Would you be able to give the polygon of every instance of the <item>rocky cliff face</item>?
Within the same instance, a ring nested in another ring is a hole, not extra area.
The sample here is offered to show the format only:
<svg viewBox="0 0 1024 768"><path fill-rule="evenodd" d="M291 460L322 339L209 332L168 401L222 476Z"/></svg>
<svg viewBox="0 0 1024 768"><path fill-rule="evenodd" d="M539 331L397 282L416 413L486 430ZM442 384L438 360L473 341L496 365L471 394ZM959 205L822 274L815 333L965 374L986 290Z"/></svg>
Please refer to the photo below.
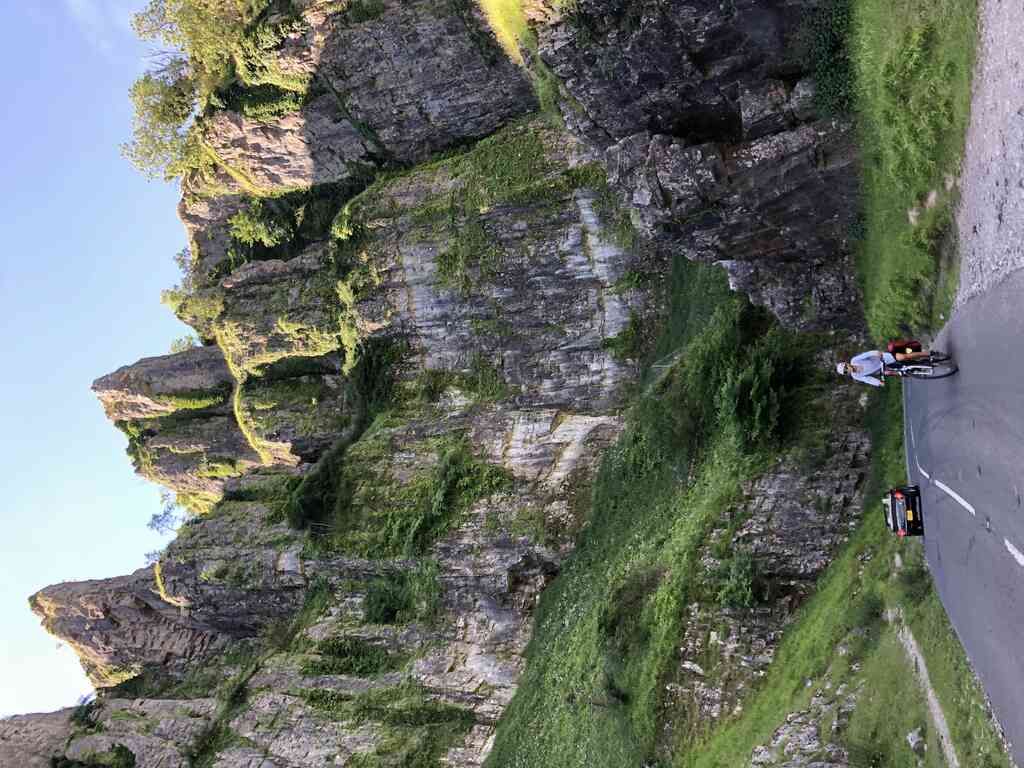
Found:
<svg viewBox="0 0 1024 768"><path fill-rule="evenodd" d="M330 2L296 3L293 16L260 21L271 40L261 64L267 82L305 86L302 107L269 117L227 108L201 118L209 164L184 180L180 213L191 240L191 273L169 300L206 346L134 363L97 380L93 387L109 417L125 432L137 472L173 490L195 514L155 565L128 576L48 587L30 599L47 629L74 646L95 685L108 691L88 710L7 721L0 726L0 758L33 766L58 755L90 765L130 751L138 766L390 765L415 752L450 765L480 765L522 670L533 608L583 523L595 464L623 427L622 405L637 374L644 327L660 312L659 280L672 253L725 265L734 286L800 329L857 325L844 315L853 286L845 238L854 183L849 125L814 116L813 84L788 56L798 15L813 4L747 2L737 9L684 0L661 5L582 0L571 19L538 10L539 55L560 81L564 130L538 117L528 75L505 58L472 3L382 2L361 15ZM799 464L781 466L750 487L740 537L788 588L779 609L758 617L749 643L750 616L739 617L720 664L740 653L767 662L787 617L825 566L843 535L808 536L800 510L809 502L830 503L838 524L857 501L866 440L858 435L838 446L816 480ZM675 686L714 716L740 698L747 677L714 694L688 684L684 663ZM706 657L699 614L681 643Z"/></svg>
<svg viewBox="0 0 1024 768"><path fill-rule="evenodd" d="M683 0L667 3L581 0L567 18L549 9L540 28L540 55L572 96L563 112L568 126L602 152L610 181L631 206L637 230L665 248L696 260L720 264L729 272L731 286L771 309L784 324L800 328L859 328L862 320L848 308L858 293L853 276L848 239L856 207L856 153L851 123L818 117L814 104L814 83L800 64L798 34L818 5L814 0L781 4L746 2L724 10L720 4Z"/></svg>

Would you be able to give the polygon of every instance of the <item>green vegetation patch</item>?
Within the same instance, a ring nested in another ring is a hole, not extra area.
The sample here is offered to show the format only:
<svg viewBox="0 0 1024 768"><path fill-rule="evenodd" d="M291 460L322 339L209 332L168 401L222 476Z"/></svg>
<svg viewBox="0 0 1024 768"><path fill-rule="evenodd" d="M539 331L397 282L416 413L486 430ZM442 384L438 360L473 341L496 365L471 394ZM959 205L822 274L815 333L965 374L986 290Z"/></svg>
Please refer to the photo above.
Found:
<svg viewBox="0 0 1024 768"><path fill-rule="evenodd" d="M946 191L945 179L958 173L969 118L971 81L977 35L977 9L974 0L896 0L895 4L878 0L850 0L852 11L849 48L855 82L855 107L859 125L863 179L864 223L858 263L870 329L876 337L897 336L909 329L937 327L948 313L956 290L957 265L948 263L954 246L945 239L951 227L956 191ZM934 190L937 203L930 209L924 203Z"/></svg>
<svg viewBox="0 0 1024 768"><path fill-rule="evenodd" d="M286 379L270 379L254 376L246 379L239 396L239 408L255 437L263 442L272 442L283 429L300 437L308 437L340 432L351 423L356 395L343 381L332 387L322 376L304 376Z"/></svg>
<svg viewBox="0 0 1024 768"><path fill-rule="evenodd" d="M50 757L50 768L136 768L136 758L133 752L123 745L117 744L106 752L93 754L83 760L74 760L60 756Z"/></svg>
<svg viewBox="0 0 1024 768"><path fill-rule="evenodd" d="M406 657L389 651L386 647L352 636L336 636L318 642L314 650L318 657L305 661L302 667L302 673L306 675L353 675L365 677L372 676L401 669L406 661Z"/></svg>
<svg viewBox="0 0 1024 768"><path fill-rule="evenodd" d="M855 83L851 67L848 40L850 32L852 9L855 0L827 0L812 11L798 32L796 46L801 65L814 76L816 105L824 113L830 115L846 114L853 107Z"/></svg>
<svg viewBox="0 0 1024 768"><path fill-rule="evenodd" d="M619 360L635 360L640 358L649 346L649 329L646 328L640 315L634 311L631 311L629 320L625 328L618 334L603 341L602 346L611 352L612 356Z"/></svg>
<svg viewBox="0 0 1024 768"><path fill-rule="evenodd" d="M477 401L489 401L500 400L510 396L513 391L500 370L483 355L478 352L470 358L468 370L463 371L439 369L423 369L415 381L405 388L403 394L409 399L417 403L436 403L447 389L453 387Z"/></svg>
<svg viewBox="0 0 1024 768"><path fill-rule="evenodd" d="M252 86L245 86L235 83L220 95L225 107L250 119L267 122L300 110L309 101L309 94L287 89L271 84L263 84Z"/></svg>
<svg viewBox="0 0 1024 768"><path fill-rule="evenodd" d="M383 0L348 0L340 14L342 21L349 25L354 25L363 23L379 18L385 12L385 5Z"/></svg>
<svg viewBox="0 0 1024 768"><path fill-rule="evenodd" d="M290 260L312 245L329 238L336 214L350 199L366 188L371 176L368 169L343 181L316 185L309 188L251 197L249 204L230 219L231 246L228 251L228 258L219 264L202 279L210 285L247 262L273 259Z"/></svg>
<svg viewBox="0 0 1024 768"><path fill-rule="evenodd" d="M363 605L365 621L375 624L405 624L413 621L432 622L440 614L442 589L437 564L427 559L411 570L391 572L382 578L374 580L368 585Z"/></svg>
<svg viewBox="0 0 1024 768"><path fill-rule="evenodd" d="M230 390L229 385L214 391L204 390L186 390L165 394L155 395L153 399L161 404L168 405L177 410L201 410L214 407L223 404L227 401Z"/></svg>
<svg viewBox="0 0 1024 768"><path fill-rule="evenodd" d="M647 373L645 390L629 414L624 434L604 458L595 481L592 506L571 559L541 597L523 679L499 729L488 765L615 766L638 764L665 757L658 747L665 715L662 700L690 603L705 593L698 575L700 550L708 534L739 496L742 483L758 474L791 437L814 376L794 365L809 341L777 329L765 313L730 293L720 270L679 260L674 264L663 334L650 348L670 361L666 369ZM749 402L738 407L733 399L742 390ZM680 721L693 714L673 713Z"/></svg>
<svg viewBox="0 0 1024 768"><path fill-rule="evenodd" d="M431 699L423 687L411 682L400 686L372 690L353 696L334 691L319 689L306 691L304 697L310 706L332 718L357 724L366 723L379 723L382 738L373 752L351 756L347 764L363 768L436 768L449 749L461 743L476 721L469 710Z"/></svg>
<svg viewBox="0 0 1024 768"><path fill-rule="evenodd" d="M389 464L393 454L389 431L381 427L372 427L361 439L346 449L327 456L297 490L287 511L289 522L296 528L312 527L311 545L318 551L337 551L369 557L415 556L425 553L434 541L455 526L474 502L508 487L512 478L504 469L483 462L474 457L466 440L460 437L436 438L421 443L415 449L419 455L433 457L431 464L406 478L398 478Z"/></svg>

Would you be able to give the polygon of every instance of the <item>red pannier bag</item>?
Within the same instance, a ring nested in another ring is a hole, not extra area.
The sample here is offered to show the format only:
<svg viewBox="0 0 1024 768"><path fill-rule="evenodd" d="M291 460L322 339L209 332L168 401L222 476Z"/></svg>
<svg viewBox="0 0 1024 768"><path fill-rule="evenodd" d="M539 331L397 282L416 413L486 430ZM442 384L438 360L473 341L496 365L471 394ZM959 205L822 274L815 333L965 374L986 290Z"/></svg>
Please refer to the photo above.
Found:
<svg viewBox="0 0 1024 768"><path fill-rule="evenodd" d="M914 352L918 352L922 351L922 345L920 341L915 339L894 339L887 342L887 351L892 354L908 354Z"/></svg>

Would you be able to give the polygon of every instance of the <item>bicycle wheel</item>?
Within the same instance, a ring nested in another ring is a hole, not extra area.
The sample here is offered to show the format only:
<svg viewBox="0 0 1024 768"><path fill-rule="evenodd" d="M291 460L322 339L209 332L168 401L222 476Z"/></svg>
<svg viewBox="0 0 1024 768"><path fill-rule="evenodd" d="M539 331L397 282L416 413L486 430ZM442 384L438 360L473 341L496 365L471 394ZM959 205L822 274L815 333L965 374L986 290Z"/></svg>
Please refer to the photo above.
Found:
<svg viewBox="0 0 1024 768"><path fill-rule="evenodd" d="M906 375L915 379L930 380L944 378L953 375L958 371L958 368L952 361L928 366L916 366L906 371Z"/></svg>
<svg viewBox="0 0 1024 768"><path fill-rule="evenodd" d="M929 363L934 364L949 363L952 359L949 354L935 350L931 350L929 358Z"/></svg>

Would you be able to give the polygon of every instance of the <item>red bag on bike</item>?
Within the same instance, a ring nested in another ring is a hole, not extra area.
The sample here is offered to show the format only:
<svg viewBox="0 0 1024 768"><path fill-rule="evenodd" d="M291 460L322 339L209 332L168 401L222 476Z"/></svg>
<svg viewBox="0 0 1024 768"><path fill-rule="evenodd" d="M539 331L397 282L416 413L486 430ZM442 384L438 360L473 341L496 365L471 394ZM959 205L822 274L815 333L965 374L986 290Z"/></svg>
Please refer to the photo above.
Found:
<svg viewBox="0 0 1024 768"><path fill-rule="evenodd" d="M892 354L908 354L914 352L918 352L922 351L922 345L920 341L915 339L894 339L887 342L887 351Z"/></svg>

